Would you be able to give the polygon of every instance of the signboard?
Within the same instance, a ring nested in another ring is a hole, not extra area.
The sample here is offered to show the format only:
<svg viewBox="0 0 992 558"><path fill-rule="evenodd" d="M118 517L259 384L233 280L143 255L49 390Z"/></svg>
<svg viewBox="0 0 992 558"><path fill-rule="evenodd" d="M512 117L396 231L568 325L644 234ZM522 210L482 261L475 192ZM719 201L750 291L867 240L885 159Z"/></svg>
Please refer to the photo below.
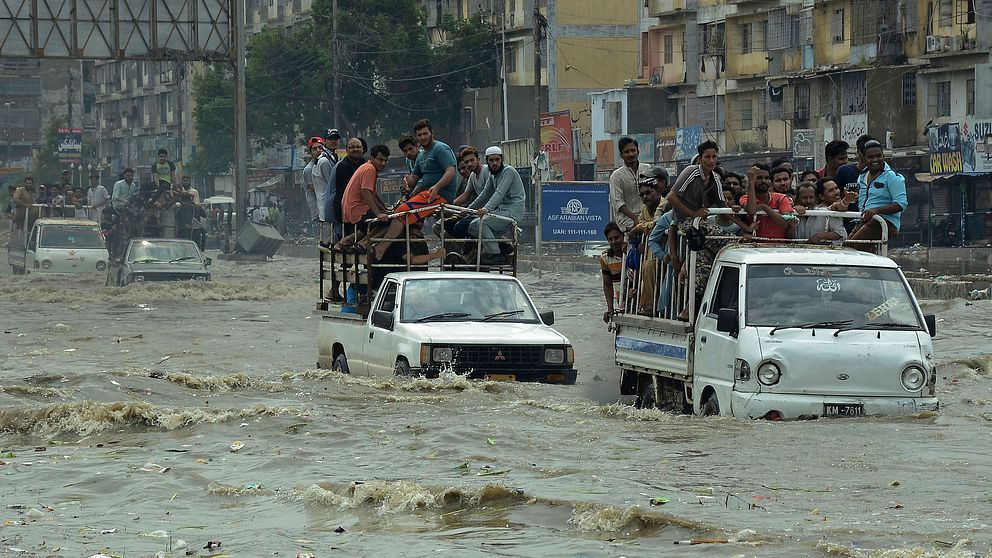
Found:
<svg viewBox="0 0 992 558"><path fill-rule="evenodd" d="M854 146L860 136L868 133L868 118L867 114L863 114L841 115L841 139L845 141L850 145Z"/></svg>
<svg viewBox="0 0 992 558"><path fill-rule="evenodd" d="M609 220L608 182L547 182L542 184L542 240L555 242L603 241L603 229Z"/></svg>
<svg viewBox="0 0 992 558"><path fill-rule="evenodd" d="M676 137L677 129L674 127L667 127L665 128L655 128L655 152L657 160L663 162L675 162Z"/></svg>
<svg viewBox="0 0 992 558"><path fill-rule="evenodd" d="M961 139L961 127L959 123L948 123L939 125L929 130L930 173L936 176L949 175L963 172L963 164Z"/></svg>
<svg viewBox="0 0 992 558"><path fill-rule="evenodd" d="M964 172L985 173L992 173L992 120L972 120L961 122L961 136L962 166Z"/></svg>
<svg viewBox="0 0 992 558"><path fill-rule="evenodd" d="M815 139L815 130L811 129L794 129L792 138L793 140L792 144L793 156L794 159L804 158L809 159L815 159L816 156L815 149L816 144Z"/></svg>
<svg viewBox="0 0 992 558"><path fill-rule="evenodd" d="M647 163L649 164L655 162L654 135L652 134L632 134L631 137L637 141L639 150L639 154L638 158L639 162Z"/></svg>
<svg viewBox="0 0 992 558"><path fill-rule="evenodd" d="M82 154L82 138L83 130L76 128L58 128L56 135L58 162L63 163L80 163Z"/></svg>
<svg viewBox="0 0 992 558"><path fill-rule="evenodd" d="M541 150L547 153L551 177L560 177L564 180L569 181L574 179L574 168L572 126L569 110L551 113L541 113Z"/></svg>
<svg viewBox="0 0 992 558"><path fill-rule="evenodd" d="M611 140L598 140L596 143L596 164L599 169L612 169L615 167L616 155L616 148L615 143Z"/></svg>
<svg viewBox="0 0 992 558"><path fill-rule="evenodd" d="M693 157L697 155L697 148L703 141L703 131L702 127L687 127L685 128L677 128L676 132L675 147L675 159L678 161L690 161Z"/></svg>

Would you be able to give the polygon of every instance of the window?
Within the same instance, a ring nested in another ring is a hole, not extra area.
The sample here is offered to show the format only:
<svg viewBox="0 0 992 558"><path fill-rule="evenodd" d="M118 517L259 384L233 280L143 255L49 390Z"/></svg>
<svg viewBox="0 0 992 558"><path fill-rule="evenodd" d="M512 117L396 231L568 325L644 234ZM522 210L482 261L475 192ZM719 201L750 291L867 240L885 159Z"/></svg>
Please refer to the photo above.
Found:
<svg viewBox="0 0 992 558"><path fill-rule="evenodd" d="M515 45L507 45L505 52L505 74L515 73L517 70L517 49Z"/></svg>
<svg viewBox="0 0 992 558"><path fill-rule="evenodd" d="M673 35L665 35L663 39L664 53L664 64L672 64L674 60L674 54Z"/></svg>
<svg viewBox="0 0 992 558"><path fill-rule="evenodd" d="M908 73L903 75L902 80L902 103L904 107L915 107L916 105L917 92L916 85L916 73Z"/></svg>
<svg viewBox="0 0 992 558"><path fill-rule="evenodd" d="M970 79L966 81L966 115L975 115L975 79Z"/></svg>
<svg viewBox="0 0 992 558"><path fill-rule="evenodd" d="M379 305L378 310L389 312L393 312L395 305L396 299L397 283L393 282L389 282L386 287Z"/></svg>
<svg viewBox="0 0 992 558"><path fill-rule="evenodd" d="M945 81L936 83L936 116L950 116L951 112L951 81Z"/></svg>
<svg viewBox="0 0 992 558"><path fill-rule="evenodd" d="M721 309L729 309L738 310L739 306L739 269L735 267L724 267L721 272L719 282L712 299L710 306L707 310L707 314L715 318Z"/></svg>
<svg viewBox="0 0 992 558"><path fill-rule="evenodd" d="M750 99L740 100L739 106L741 127L742 130L748 130L753 129L753 101Z"/></svg>
<svg viewBox="0 0 992 558"><path fill-rule="evenodd" d="M760 20L754 27L754 34L752 38L752 45L754 50L761 52L767 50L768 24L768 20Z"/></svg>
<svg viewBox="0 0 992 558"><path fill-rule="evenodd" d="M796 84L794 88L794 96L795 118L798 121L810 119L810 83L802 82Z"/></svg>
<svg viewBox="0 0 992 558"><path fill-rule="evenodd" d="M975 4L974 0L955 0L955 22L958 24L971 24L975 23Z"/></svg>
<svg viewBox="0 0 992 558"><path fill-rule="evenodd" d="M724 23L712 23L703 25L703 33L700 35L702 43L700 48L702 54L713 55L720 55L724 54L725 48L725 27Z"/></svg>
<svg viewBox="0 0 992 558"><path fill-rule="evenodd" d="M845 40L844 20L845 10L842 8L833 10L830 25L832 41L834 43L843 43Z"/></svg>
<svg viewBox="0 0 992 558"><path fill-rule="evenodd" d="M752 52L751 43L751 32L752 28L751 23L738 24L738 33L740 41L740 54L747 54Z"/></svg>
<svg viewBox="0 0 992 558"><path fill-rule="evenodd" d="M604 133L617 134L623 133L622 128L622 107L620 102L605 102L604 111L605 120L604 123Z"/></svg>
<svg viewBox="0 0 992 558"><path fill-rule="evenodd" d="M952 24L954 16L954 8L953 3L958 0L938 0L939 4L939 18L936 27L949 26Z"/></svg>
<svg viewBox="0 0 992 558"><path fill-rule="evenodd" d="M867 112L866 103L867 99L866 80L866 74L862 71L857 72L849 72L842 75L841 86L842 84L842 114L846 115L853 114L862 114Z"/></svg>

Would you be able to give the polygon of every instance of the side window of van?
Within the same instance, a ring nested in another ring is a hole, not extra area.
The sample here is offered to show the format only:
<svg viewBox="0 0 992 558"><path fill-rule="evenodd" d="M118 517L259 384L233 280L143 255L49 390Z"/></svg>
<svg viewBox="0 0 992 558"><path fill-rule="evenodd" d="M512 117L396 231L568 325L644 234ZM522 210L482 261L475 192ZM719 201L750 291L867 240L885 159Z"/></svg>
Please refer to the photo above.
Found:
<svg viewBox="0 0 992 558"><path fill-rule="evenodd" d="M714 292L713 298L707 311L708 316L717 317L719 310L726 308L738 310L739 306L739 269L735 267L726 266L722 268L718 284Z"/></svg>
<svg viewBox="0 0 992 558"><path fill-rule="evenodd" d="M37 250L39 231L39 227L34 227L31 232L31 234L28 245L28 249L32 251L36 251Z"/></svg>
<svg viewBox="0 0 992 558"><path fill-rule="evenodd" d="M389 312L393 312L395 308L397 288L397 283L393 282L388 282L381 298L378 310Z"/></svg>

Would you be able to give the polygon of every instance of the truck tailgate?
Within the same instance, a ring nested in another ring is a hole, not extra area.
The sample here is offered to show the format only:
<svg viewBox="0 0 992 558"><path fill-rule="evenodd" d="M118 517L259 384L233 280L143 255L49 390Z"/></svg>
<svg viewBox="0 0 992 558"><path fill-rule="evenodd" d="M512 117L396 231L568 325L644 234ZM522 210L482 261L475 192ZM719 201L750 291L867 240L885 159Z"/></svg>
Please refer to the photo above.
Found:
<svg viewBox="0 0 992 558"><path fill-rule="evenodd" d="M689 343L691 332L688 324L661 319L636 316L621 315L614 317L616 360L617 365L624 369L658 373L662 375L681 379L687 378L690 373L688 359L690 354Z"/></svg>

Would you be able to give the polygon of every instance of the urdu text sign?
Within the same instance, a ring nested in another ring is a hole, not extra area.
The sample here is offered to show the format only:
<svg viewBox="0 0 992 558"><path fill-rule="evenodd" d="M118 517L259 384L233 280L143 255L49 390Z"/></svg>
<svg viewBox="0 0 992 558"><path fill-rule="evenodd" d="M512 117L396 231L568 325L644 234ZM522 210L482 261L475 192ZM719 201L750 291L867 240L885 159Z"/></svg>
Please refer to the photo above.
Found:
<svg viewBox="0 0 992 558"><path fill-rule="evenodd" d="M553 242L603 241L603 229L609 220L609 187L607 182L547 182L542 185L542 240Z"/></svg>

